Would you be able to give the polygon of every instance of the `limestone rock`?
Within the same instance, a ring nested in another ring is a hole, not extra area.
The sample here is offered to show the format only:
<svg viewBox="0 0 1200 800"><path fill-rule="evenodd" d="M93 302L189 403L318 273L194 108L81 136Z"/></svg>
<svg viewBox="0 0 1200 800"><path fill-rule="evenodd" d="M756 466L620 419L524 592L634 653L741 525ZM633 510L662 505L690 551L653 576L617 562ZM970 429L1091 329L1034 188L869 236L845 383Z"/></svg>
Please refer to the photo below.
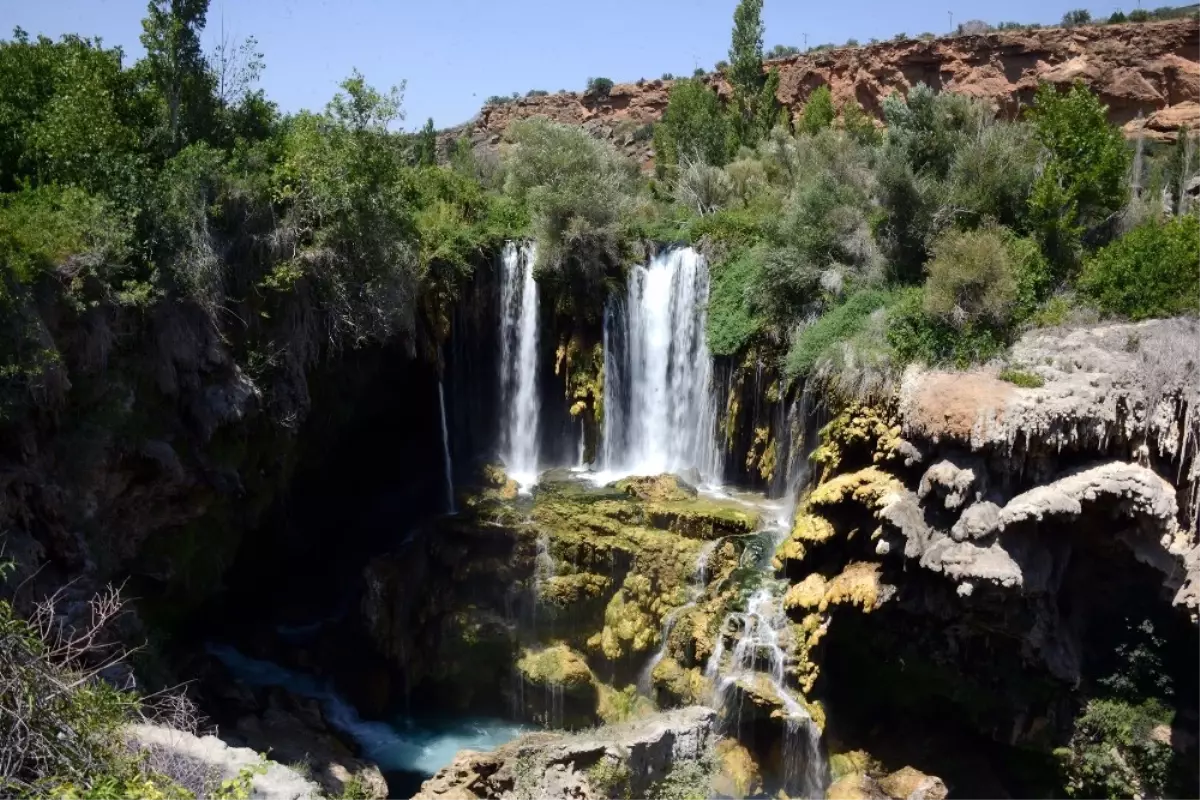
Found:
<svg viewBox="0 0 1200 800"><path fill-rule="evenodd" d="M596 798L613 796L594 785L619 779L630 797L646 796L647 790L667 775L680 762L699 760L707 754L713 743L716 714L712 709L694 706L653 715L645 719L577 734L545 733L527 734L486 755L463 750L451 764L424 783L416 797L422 800L461 798L515 798L519 797Z"/></svg>
<svg viewBox="0 0 1200 800"><path fill-rule="evenodd" d="M921 479L917 494L919 499L924 500L931 495L936 495L946 509L956 510L968 505L978 499L985 489L986 472L983 463L977 459L963 459L945 458L930 466Z"/></svg>
<svg viewBox="0 0 1200 800"><path fill-rule="evenodd" d="M656 502L691 499L697 496L697 490L677 476L669 474L663 474L656 476L636 476L623 479L614 483L615 487L633 496L645 501Z"/></svg>
<svg viewBox="0 0 1200 800"><path fill-rule="evenodd" d="M712 790L721 797L736 798L743 798L760 794L762 790L762 778L760 768L747 748L734 739L719 740L714 750L717 764L717 768L712 785Z"/></svg>
<svg viewBox="0 0 1200 800"><path fill-rule="evenodd" d="M248 748L232 747L214 736L196 736L179 730L151 724L136 724L128 727L126 733L132 746L140 750L152 753L148 758L162 758L165 754L177 760L210 769L222 780L235 779L243 769L264 766L266 771L253 777L251 797L266 800L299 800L303 798L321 798L325 796L322 787L295 771L276 762L263 759L258 752Z"/></svg>
<svg viewBox="0 0 1200 800"><path fill-rule="evenodd" d="M927 775L909 766L880 779L879 784L888 797L898 800L946 800L947 788L940 778Z"/></svg>

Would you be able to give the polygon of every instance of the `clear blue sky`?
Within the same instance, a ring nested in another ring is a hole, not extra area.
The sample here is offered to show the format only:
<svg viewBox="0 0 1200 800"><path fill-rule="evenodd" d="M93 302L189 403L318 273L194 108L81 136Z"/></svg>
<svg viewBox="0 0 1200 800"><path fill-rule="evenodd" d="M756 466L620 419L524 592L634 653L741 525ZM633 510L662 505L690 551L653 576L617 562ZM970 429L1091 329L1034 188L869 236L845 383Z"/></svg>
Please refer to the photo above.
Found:
<svg viewBox="0 0 1200 800"><path fill-rule="evenodd" d="M222 25L236 37L256 36L267 61L262 83L268 95L286 111L323 108L341 80L357 67L371 83L381 87L407 80L405 128L417 128L430 116L440 128L471 119L488 95L535 90L581 89L589 76L605 76L619 82L669 73L686 74L726 58L735 0L340 0L211 0L205 46L212 46ZM909 4L892 0L765 0L766 44L803 45L806 32L808 44L889 38L896 33L946 32L952 10L955 23L971 19L1056 23L1067 9L1086 5L1080 0L946 0ZM0 34L6 38L14 26L55 37L67 32L102 37L106 44L122 46L130 60L143 54L138 38L146 0L0 0ZM1097 0L1105 5L1087 4L1093 14L1108 16L1120 0Z"/></svg>

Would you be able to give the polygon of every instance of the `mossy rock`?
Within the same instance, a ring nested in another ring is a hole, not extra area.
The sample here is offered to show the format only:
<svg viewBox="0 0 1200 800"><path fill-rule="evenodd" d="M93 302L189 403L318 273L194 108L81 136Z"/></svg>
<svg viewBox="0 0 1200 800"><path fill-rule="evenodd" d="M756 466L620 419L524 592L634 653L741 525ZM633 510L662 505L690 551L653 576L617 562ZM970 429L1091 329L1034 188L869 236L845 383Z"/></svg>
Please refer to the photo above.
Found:
<svg viewBox="0 0 1200 800"><path fill-rule="evenodd" d="M699 497L689 500L648 503L645 509L649 525L662 530L668 530L686 537L707 540L752 533L761 527L761 515L734 503Z"/></svg>
<svg viewBox="0 0 1200 800"><path fill-rule="evenodd" d="M649 502L665 502L694 499L698 496L697 489L676 476L668 473L656 476L634 476L617 481L612 486L638 499Z"/></svg>
<svg viewBox="0 0 1200 800"><path fill-rule="evenodd" d="M748 749L735 739L725 738L718 741L714 749L716 768L711 788L718 796L738 799L760 795L763 789L761 769Z"/></svg>
<svg viewBox="0 0 1200 800"><path fill-rule="evenodd" d="M554 575L541 584L540 600L553 606L565 608L601 597L612 588L612 581L609 577L588 572L583 572L565 575Z"/></svg>
<svg viewBox="0 0 1200 800"><path fill-rule="evenodd" d="M511 500L517 497L519 489L517 482L509 477L503 466L494 464L487 464L481 468L481 483L484 489L491 490L492 495L502 500Z"/></svg>
<svg viewBox="0 0 1200 800"><path fill-rule="evenodd" d="M534 686L561 686L564 690L574 692L588 688L595 689L595 679L584 658L566 645L559 644L537 650L525 649L517 663L517 668L525 682Z"/></svg>
<svg viewBox="0 0 1200 800"><path fill-rule="evenodd" d="M846 776L859 774L873 777L877 777L883 774L882 764L865 750L855 750L842 753L834 753L829 756L829 766L832 779L836 781Z"/></svg>
<svg viewBox="0 0 1200 800"><path fill-rule="evenodd" d="M826 800L888 800L887 795L881 790L876 781L866 775L858 773L852 773L841 777L834 780L826 791Z"/></svg>
<svg viewBox="0 0 1200 800"><path fill-rule="evenodd" d="M651 674L651 681L660 707L691 705L702 702L709 692L709 684L699 667L685 668L672 658L664 657L655 666Z"/></svg>

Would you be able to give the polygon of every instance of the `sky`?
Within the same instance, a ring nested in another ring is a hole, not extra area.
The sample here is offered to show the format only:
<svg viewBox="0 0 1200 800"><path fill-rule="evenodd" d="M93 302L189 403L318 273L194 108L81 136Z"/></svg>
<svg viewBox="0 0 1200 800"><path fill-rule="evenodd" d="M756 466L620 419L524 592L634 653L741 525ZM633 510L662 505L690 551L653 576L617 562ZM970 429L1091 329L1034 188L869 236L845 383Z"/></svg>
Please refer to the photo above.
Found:
<svg viewBox="0 0 1200 800"><path fill-rule="evenodd" d="M417 129L430 117L439 129L470 120L488 96L532 90L581 90L589 77L604 76L619 82L658 77L667 72L686 75L727 58L734 0L346 0L211 0L204 44L210 50L224 30L227 37L255 36L266 59L261 88L286 112L323 108L355 67L379 89L406 81L404 128ZM946 32L956 23L970 20L1055 23L1081 0L946 0L904 3L893 0L764 0L765 44L810 45L890 38L897 33ZM130 61L144 54L138 38L147 0L0 0L0 35L7 37L14 26L56 38L66 32L100 37L107 46L121 45ZM1119 7L1113 0L1097 0L1105 5L1087 5L1095 17L1136 7L1136 0Z"/></svg>

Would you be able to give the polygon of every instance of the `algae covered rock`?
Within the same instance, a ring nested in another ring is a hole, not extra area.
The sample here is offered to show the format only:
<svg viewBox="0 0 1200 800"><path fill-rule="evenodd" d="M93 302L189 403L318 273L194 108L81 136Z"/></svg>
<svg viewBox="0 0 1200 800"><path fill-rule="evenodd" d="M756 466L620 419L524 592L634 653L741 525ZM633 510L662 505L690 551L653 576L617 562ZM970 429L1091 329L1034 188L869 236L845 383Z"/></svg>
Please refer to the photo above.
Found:
<svg viewBox="0 0 1200 800"><path fill-rule="evenodd" d="M685 500L697 497L698 493L695 488L678 477L669 473L656 476L635 476L616 481L613 486L638 499L649 502L656 502Z"/></svg>
<svg viewBox="0 0 1200 800"><path fill-rule="evenodd" d="M719 741L714 748L716 768L711 787L718 796L732 798L743 798L760 795L763 789L762 777L760 768L749 750L735 739L726 738Z"/></svg>
<svg viewBox="0 0 1200 800"><path fill-rule="evenodd" d="M709 685L698 667L684 668L674 658L664 657L655 666L651 673L651 682L660 705L684 705L697 702L705 698Z"/></svg>
<svg viewBox="0 0 1200 800"><path fill-rule="evenodd" d="M879 780L879 784L888 797L898 800L945 800L948 790L940 778L928 775L910 766L908 766Z"/></svg>
<svg viewBox="0 0 1200 800"><path fill-rule="evenodd" d="M565 645L560 644L537 650L525 650L517 663L517 668L523 678L527 683L537 686L558 686L568 691L577 692L582 689L590 688L594 691L595 681L591 671L583 657Z"/></svg>

